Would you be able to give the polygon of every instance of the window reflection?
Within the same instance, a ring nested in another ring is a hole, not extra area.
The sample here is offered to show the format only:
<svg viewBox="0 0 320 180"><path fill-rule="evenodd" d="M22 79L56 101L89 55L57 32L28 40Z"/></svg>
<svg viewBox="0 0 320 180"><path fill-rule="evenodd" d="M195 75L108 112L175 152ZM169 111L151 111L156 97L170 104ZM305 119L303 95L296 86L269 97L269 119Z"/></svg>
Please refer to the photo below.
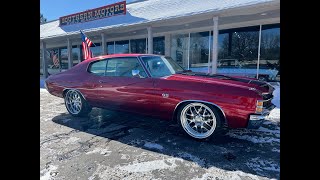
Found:
<svg viewBox="0 0 320 180"><path fill-rule="evenodd" d="M111 42L107 42L107 54L114 54L114 42L113 41Z"/></svg>
<svg viewBox="0 0 320 180"><path fill-rule="evenodd" d="M67 48L60 48L60 67L61 71L64 71L68 69L68 53Z"/></svg>
<svg viewBox="0 0 320 180"><path fill-rule="evenodd" d="M123 41L116 41L115 44L115 54L120 54L129 53L129 40L125 40Z"/></svg>
<svg viewBox="0 0 320 180"><path fill-rule="evenodd" d="M175 34L177 35L172 35L171 42L171 56L178 64L187 69L188 67L188 47L189 35L187 34Z"/></svg>
<svg viewBox="0 0 320 180"><path fill-rule="evenodd" d="M262 25L261 40L260 54L259 73L259 78L262 79L264 78L269 80L273 80L280 81L280 26L278 25L264 25L263 27Z"/></svg>
<svg viewBox="0 0 320 180"><path fill-rule="evenodd" d="M164 55L165 53L165 37L163 36L161 37L154 37L153 40L153 54Z"/></svg>
<svg viewBox="0 0 320 180"><path fill-rule="evenodd" d="M48 49L46 52L46 62L48 70L48 75L55 74L60 72L60 67L59 52L58 54L59 50L60 49L57 48L53 49Z"/></svg>
<svg viewBox="0 0 320 180"><path fill-rule="evenodd" d="M257 73L258 43L259 45L259 26L252 27L242 28L236 29L224 30L220 31L218 41L218 57L217 72L221 74L241 76L245 76L255 78Z"/></svg>
<svg viewBox="0 0 320 180"><path fill-rule="evenodd" d="M95 43L95 45L92 45L90 48L91 51L93 55L93 57L96 57L102 55L102 51L101 44L99 43Z"/></svg>
<svg viewBox="0 0 320 180"><path fill-rule="evenodd" d="M40 75L43 75L43 71L42 60L42 51L40 48Z"/></svg>
<svg viewBox="0 0 320 180"><path fill-rule="evenodd" d="M144 54L148 53L146 51L146 39L144 38L142 39L136 39L130 40L131 52L132 53L139 53Z"/></svg>
<svg viewBox="0 0 320 180"><path fill-rule="evenodd" d="M72 50L72 54L73 66L77 65L79 63L79 59L80 49L79 47L73 46Z"/></svg>
<svg viewBox="0 0 320 180"><path fill-rule="evenodd" d="M208 72L208 68L209 50L209 31L205 32L193 33L190 34L190 49L189 54L190 52L189 59L190 65L190 70L194 71L203 72Z"/></svg>

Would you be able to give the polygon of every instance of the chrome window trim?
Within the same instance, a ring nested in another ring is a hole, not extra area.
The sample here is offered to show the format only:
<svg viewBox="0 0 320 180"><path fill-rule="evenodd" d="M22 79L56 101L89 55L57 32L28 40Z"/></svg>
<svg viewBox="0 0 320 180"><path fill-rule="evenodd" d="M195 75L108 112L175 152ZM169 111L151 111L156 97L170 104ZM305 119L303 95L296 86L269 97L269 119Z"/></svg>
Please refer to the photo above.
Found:
<svg viewBox="0 0 320 180"><path fill-rule="evenodd" d="M161 57L164 55L142 55L137 57L139 58L141 64L143 64L143 66L147 73L149 77L154 78L161 78L159 77L152 77L151 72L146 68L145 64L142 59L142 57L151 57L152 56L157 57Z"/></svg>
<svg viewBox="0 0 320 180"><path fill-rule="evenodd" d="M115 57L110 57L101 59L97 59L92 61L87 64L86 72L91 74L93 74L89 72L89 68L91 64L95 62L100 61L106 60L107 61L106 65L106 69L107 67L108 62L110 59L125 58L136 58L138 62L143 68L145 71L147 75L146 79L147 78L150 78L151 76L145 67L140 58L140 56L119 56ZM123 77L121 76L107 76L103 75L105 76L99 76L102 77Z"/></svg>

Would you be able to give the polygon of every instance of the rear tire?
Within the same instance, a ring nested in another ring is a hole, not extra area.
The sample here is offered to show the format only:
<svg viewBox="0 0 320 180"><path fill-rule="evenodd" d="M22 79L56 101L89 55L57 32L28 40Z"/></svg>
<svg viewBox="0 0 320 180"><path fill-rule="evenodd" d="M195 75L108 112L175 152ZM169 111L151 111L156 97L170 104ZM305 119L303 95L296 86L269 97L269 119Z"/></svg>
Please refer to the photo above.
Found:
<svg viewBox="0 0 320 180"><path fill-rule="evenodd" d="M76 90L68 90L65 95L64 97L65 105L67 110L72 116L79 117L83 117L88 115L92 109L90 106L83 97L81 93Z"/></svg>
<svg viewBox="0 0 320 180"><path fill-rule="evenodd" d="M217 109L211 105L203 103L197 102L192 102L186 104L179 108L177 115L177 122L180 128L186 135L190 136L195 139L200 140L208 140L217 135L220 134L221 126L221 118L219 113Z"/></svg>

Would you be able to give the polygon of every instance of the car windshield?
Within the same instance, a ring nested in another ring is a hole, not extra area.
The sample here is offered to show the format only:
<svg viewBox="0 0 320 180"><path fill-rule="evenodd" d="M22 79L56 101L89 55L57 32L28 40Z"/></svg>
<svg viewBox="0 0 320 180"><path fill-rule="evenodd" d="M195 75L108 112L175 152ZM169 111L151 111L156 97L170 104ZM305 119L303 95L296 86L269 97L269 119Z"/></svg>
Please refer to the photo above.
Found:
<svg viewBox="0 0 320 180"><path fill-rule="evenodd" d="M187 71L174 61L171 57L157 56L143 56L145 57L141 57L141 58L144 63L146 67L149 71L150 72L152 77L162 77Z"/></svg>

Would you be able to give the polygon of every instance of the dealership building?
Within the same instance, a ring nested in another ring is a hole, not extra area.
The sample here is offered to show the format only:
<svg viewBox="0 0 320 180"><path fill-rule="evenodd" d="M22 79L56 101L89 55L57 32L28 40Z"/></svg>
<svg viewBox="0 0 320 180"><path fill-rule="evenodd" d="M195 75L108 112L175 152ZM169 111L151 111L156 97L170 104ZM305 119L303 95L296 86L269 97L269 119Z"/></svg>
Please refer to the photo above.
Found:
<svg viewBox="0 0 320 180"><path fill-rule="evenodd" d="M85 33L95 45L91 49L94 57L107 54L140 53L168 55L186 69L201 72L253 77L270 81L280 81L280 0L141 0L130 3L122 1L71 15L67 15L58 19L40 25L40 76L47 77L53 74L64 71L83 61L82 44L80 30Z"/></svg>

